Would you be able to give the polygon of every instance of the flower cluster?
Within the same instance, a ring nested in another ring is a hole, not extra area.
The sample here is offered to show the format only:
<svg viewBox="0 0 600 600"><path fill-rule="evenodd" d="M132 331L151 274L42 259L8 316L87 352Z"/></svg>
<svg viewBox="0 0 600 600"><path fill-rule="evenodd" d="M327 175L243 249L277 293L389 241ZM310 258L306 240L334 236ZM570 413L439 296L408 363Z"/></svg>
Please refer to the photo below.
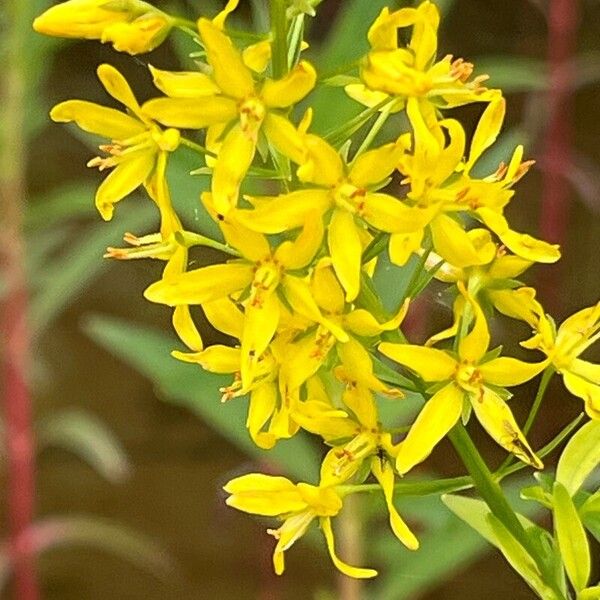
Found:
<svg viewBox="0 0 600 600"><path fill-rule="evenodd" d="M281 518L282 526L270 532L277 540L273 561L277 574L284 570L284 553L317 517L334 564L346 574L361 578L375 576L375 570L348 566L335 555L331 520L342 510L344 499L371 476L381 487L388 507L390 528L407 548L416 549L419 542L393 506L394 482L423 461L461 418L465 424L473 414L498 445L534 469L543 466L509 409L507 388L525 383L549 368L562 374L568 390L583 399L589 416L600 420L600 367L578 357L600 334L600 304L571 316L557 329L536 298L535 291L516 280L534 263L553 263L561 256L556 246L512 229L503 213L515 194L513 187L531 166L521 146L493 172L484 175L478 161L498 138L506 111L501 91L485 88L485 76L472 77L474 65L451 56L437 59L438 9L428 0L416 7L382 11L368 31L370 48L356 72L344 78L346 94L365 107L363 125L376 116L376 123L360 144L344 133L323 137L311 131L312 109L293 110L318 84L314 65L299 58L306 45L299 36L273 36L241 48L225 26L238 1L232 0L213 20L202 16L194 26L202 57L194 71L170 71L149 67L155 86L163 95L140 105L120 72L105 63L97 73L108 93L125 106L125 112L81 100L63 101L50 112L54 121L77 123L82 129L108 139L88 165L111 171L97 190L96 204L103 218L112 219L114 205L142 185L160 213L159 232L139 237L126 235L130 248L109 248L108 256L120 259L148 257L165 261L164 275L145 290L147 300L173 307L173 327L188 349L172 355L214 373L232 374L231 384L221 390L223 402L248 397L247 429L254 443L265 450L303 430L321 438L327 448L318 485L291 482L283 477L249 473L226 484L227 504L245 512ZM138 0L69 0L36 19L35 27L45 34L98 38L130 53L149 52L179 21ZM170 201L165 165L181 143L201 151L212 182L200 200L221 231L222 240L211 240L184 228ZM454 299L452 324L422 345L409 342L399 328L415 297L436 278ZM491 349L489 320L494 313L528 323L534 336L522 346L542 353L526 362ZM385 311L373 275L385 260L413 274L413 285L398 295L394 312ZM400 403L408 388L421 394L424 405L413 423L381 423L379 402ZM232 344L204 346L189 307L200 306L212 327L234 339ZM202 268L188 267L188 248L198 245L218 246L231 258ZM471 103L481 106L479 121L471 137L447 109ZM403 111L408 128L393 131L383 143L382 123ZM288 24L311 14L314 2L287 6ZM268 194L243 194L246 180L269 178ZM384 364L402 366L407 388L389 382ZM204 145L185 138L192 132Z"/></svg>

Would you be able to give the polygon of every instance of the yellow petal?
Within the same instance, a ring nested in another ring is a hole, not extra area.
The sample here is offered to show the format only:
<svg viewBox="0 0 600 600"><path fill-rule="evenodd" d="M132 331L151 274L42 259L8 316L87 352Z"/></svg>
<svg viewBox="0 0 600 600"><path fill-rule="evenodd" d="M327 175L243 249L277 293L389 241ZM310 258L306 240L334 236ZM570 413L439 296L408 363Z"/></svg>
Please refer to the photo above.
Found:
<svg viewBox="0 0 600 600"><path fill-rule="evenodd" d="M172 323L176 332L182 341L192 350L201 351L203 347L201 336L191 316L189 306L181 305L174 308L172 319Z"/></svg>
<svg viewBox="0 0 600 600"><path fill-rule="evenodd" d="M151 65L148 65L152 75L154 85L161 91L168 96L176 98L196 98L208 96L212 97L220 93L220 89L208 75L194 71L189 72L183 71L169 71L157 69Z"/></svg>
<svg viewBox="0 0 600 600"><path fill-rule="evenodd" d="M394 361L411 369L416 372L426 381L443 381L451 379L457 367L457 361L444 351L415 345L384 342L378 345L378 350L386 356Z"/></svg>
<svg viewBox="0 0 600 600"><path fill-rule="evenodd" d="M344 293L329 263L321 260L312 273L311 288L314 297L318 305L329 313L338 313L342 312L345 302Z"/></svg>
<svg viewBox="0 0 600 600"><path fill-rule="evenodd" d="M213 25L221 30L224 28L225 22L229 14L235 10L239 4L239 0L228 0L226 5L212 20Z"/></svg>
<svg viewBox="0 0 600 600"><path fill-rule="evenodd" d="M285 268L290 270L301 269L309 265L322 244L324 235L324 229L321 216L318 212L308 216L300 233L294 241L285 241L278 247L275 253L275 258L280 261Z"/></svg>
<svg viewBox="0 0 600 600"><path fill-rule="evenodd" d="M240 349L216 344L196 353L185 353L173 350L172 355L176 358L184 362L194 363L198 364L204 369L212 373L224 374L235 373L239 371L240 367Z"/></svg>
<svg viewBox="0 0 600 600"><path fill-rule="evenodd" d="M462 268L475 265L485 264L491 260L489 253L481 253L474 244L470 237L461 225L455 220L444 214L439 214L431 221L430 225L435 251L447 261L456 267Z"/></svg>
<svg viewBox="0 0 600 600"><path fill-rule="evenodd" d="M359 579L370 578L377 576L377 571L372 569L355 567L347 564L340 560L335 553L334 538L331 525L331 521L329 517L320 518L320 525L325 537L329 553L333 563L337 569L347 576Z"/></svg>
<svg viewBox="0 0 600 600"><path fill-rule="evenodd" d="M540 363L527 363L511 357L500 357L480 365L478 369L483 378L484 382L502 387L507 387L519 385L533 378L541 372L547 365L549 361L544 361Z"/></svg>
<svg viewBox="0 0 600 600"><path fill-rule="evenodd" d="M268 199L260 207L253 210L240 210L236 212L236 217L249 228L263 233L272 234L280 233L294 229L301 226L306 222L308 215L314 211L319 213L319 219L324 214L331 204L332 200L328 191L315 189L299 190ZM248 197L251 202L262 198Z"/></svg>
<svg viewBox="0 0 600 600"><path fill-rule="evenodd" d="M258 447L267 450L273 448L277 440L275 436L271 433L260 431L272 415L275 409L277 397L277 390L275 384L271 383L265 383L258 386L251 392L246 426L251 437Z"/></svg>
<svg viewBox="0 0 600 600"><path fill-rule="evenodd" d="M174 306L181 304L199 304L225 297L237 291L241 291L252 281L253 273L253 266L248 264L231 262L224 264L212 265L184 273L180 275L158 281L151 285L145 290L144 295L149 301Z"/></svg>
<svg viewBox="0 0 600 600"><path fill-rule="evenodd" d="M129 85L123 75L115 68L109 64L101 64L97 69L97 74L107 92L114 98L123 104L139 117L144 119L139 105Z"/></svg>
<svg viewBox="0 0 600 600"><path fill-rule="evenodd" d="M261 234L248 229L233 219L231 221L227 220L220 221L219 224L227 244L239 251L243 257L252 262L256 262L263 261L271 257L271 249L267 239Z"/></svg>
<svg viewBox="0 0 600 600"><path fill-rule="evenodd" d="M358 296L360 285L362 246L352 214L342 209L334 209L328 229L328 245L334 270L340 282L346 293L346 301L351 302Z"/></svg>
<svg viewBox="0 0 600 600"><path fill-rule="evenodd" d="M403 8L396 11L390 12L388 7L384 7L369 29L368 34L368 40L372 48L376 50L392 50L398 47L398 28L407 27L414 24L418 17L418 11L414 8Z"/></svg>
<svg viewBox="0 0 600 600"><path fill-rule="evenodd" d="M316 73L311 64L306 61L302 61L286 75L282 79L276 80L267 79L263 85L260 94L261 98L268 107L275 108L287 108L292 106L304 98L314 87L316 80Z"/></svg>
<svg viewBox="0 0 600 600"><path fill-rule="evenodd" d="M263 122L262 128L268 140L275 148L279 152L290 159L297 164L302 164L306 159L306 150L302 136L287 118L272 112L268 112Z"/></svg>
<svg viewBox="0 0 600 600"><path fill-rule="evenodd" d="M524 462L538 469L543 468L543 464L530 447L517 424L506 402L490 389L484 386L480 394L470 396L472 407L479 421L491 437L500 445Z"/></svg>
<svg viewBox="0 0 600 600"><path fill-rule="evenodd" d="M298 177L301 181L327 187L333 187L340 181L344 174L344 169L342 161L337 151L323 139L315 135L305 135L305 143L308 157L305 163L299 167L297 173Z"/></svg>
<svg viewBox="0 0 600 600"><path fill-rule="evenodd" d="M256 301L248 303L246 307L243 333L241 343L241 375L243 388L247 389L254 379L259 359L274 335L279 322L280 304L274 291L269 290L256 297Z"/></svg>
<svg viewBox="0 0 600 600"><path fill-rule="evenodd" d="M306 508L306 504L294 484L286 478L261 474L249 474L233 479L222 488L231 496L225 501L228 505L244 512L266 516L273 516L302 510Z"/></svg>
<svg viewBox="0 0 600 600"><path fill-rule="evenodd" d="M361 154L353 163L348 176L349 180L355 185L360 188L366 188L382 182L395 170L399 159L404 150L400 144L392 143L388 143L378 148Z"/></svg>
<svg viewBox="0 0 600 600"><path fill-rule="evenodd" d="M206 317L215 329L240 340L243 328L243 314L234 302L227 298L222 298L203 303L202 307Z"/></svg>
<svg viewBox="0 0 600 600"><path fill-rule="evenodd" d="M556 262L561 256L559 246L538 240L527 234L522 234L511 230L505 218L491 209L483 207L476 211L483 221L501 240L509 249L517 255L525 259L533 262L550 263Z"/></svg>
<svg viewBox="0 0 600 600"><path fill-rule="evenodd" d="M142 152L136 156L128 158L119 164L109 174L100 185L96 193L95 200L96 206L104 220L111 220L113 213L115 204L133 191L140 185L145 182L155 164L156 156L154 152Z"/></svg>
<svg viewBox="0 0 600 600"><path fill-rule="evenodd" d="M57 122L76 122L79 127L85 131L115 140L123 140L143 133L146 129L145 125L138 120L120 111L90 102L79 100L69 100L55 105L50 113L50 117Z"/></svg>
<svg viewBox="0 0 600 600"><path fill-rule="evenodd" d="M184 129L202 129L211 125L230 122L238 116L236 103L231 99L219 96L212 97L188 98L157 98L149 100L143 104L142 110L145 115L169 127Z"/></svg>
<svg viewBox="0 0 600 600"><path fill-rule="evenodd" d="M491 289L487 291L488 296L496 309L503 314L512 318L519 319L524 321L535 328L540 316L545 313L541 305L535 298L535 291L533 288L523 287L517 289L495 290Z"/></svg>
<svg viewBox="0 0 600 600"><path fill-rule="evenodd" d="M389 243L389 252L392 263L400 266L404 266L414 252L415 253L420 249L424 234L424 228L411 233L392 233Z"/></svg>
<svg viewBox="0 0 600 600"><path fill-rule="evenodd" d="M387 194L381 193L367 193L364 198L359 213L364 220L376 229L390 233L411 234L421 232L434 216L439 209L435 206L427 208L408 207L399 200Z"/></svg>
<svg viewBox="0 0 600 600"><path fill-rule="evenodd" d="M465 298L469 303L474 314L472 330L459 342L458 353L462 360L475 364L480 361L487 351L490 341L489 331L485 317L477 302L466 292L462 284L459 281L459 288Z"/></svg>
<svg viewBox="0 0 600 600"><path fill-rule="evenodd" d="M348 329L357 335L367 337L374 336L379 334L384 331L392 331L398 328L403 320L407 312L409 304L409 299L407 299L400 308L398 312L393 319L383 323L379 323L371 313L364 309L357 309L351 312L344 317L344 323Z"/></svg>
<svg viewBox="0 0 600 600"><path fill-rule="evenodd" d="M584 400L586 412L593 419L600 420L600 384L588 380L574 373L566 371L563 374L563 379L566 387L572 394Z"/></svg>
<svg viewBox="0 0 600 600"><path fill-rule="evenodd" d="M405 439L401 443L396 463L396 468L401 475L406 473L427 458L439 441L449 432L459 419L463 408L464 393L455 383L450 383L433 395L426 403L412 426Z"/></svg>
<svg viewBox="0 0 600 600"><path fill-rule="evenodd" d="M418 540L408 527L397 511L393 503L394 481L394 473L390 464L385 460L382 461L379 457L374 457L371 462L371 471L381 486L388 509L390 525L392 530L398 539L408 548L412 550L417 550L420 546Z"/></svg>
<svg viewBox="0 0 600 600"><path fill-rule="evenodd" d="M254 90L254 83L251 72L244 64L240 52L223 32L209 20L202 18L198 22L199 31L207 53L207 59L213 70L213 78L224 94L233 98L241 99L251 95Z"/></svg>
<svg viewBox="0 0 600 600"><path fill-rule="evenodd" d="M472 140L468 161L464 168L467 174L475 163L483 153L487 149L495 142L503 124L506 108L506 102L503 98L500 98L488 104L479 121Z"/></svg>
<svg viewBox="0 0 600 600"><path fill-rule="evenodd" d="M250 69L256 73L263 73L266 69L271 59L271 40L263 40L263 41L250 45L243 50L242 55L244 64Z"/></svg>
<svg viewBox="0 0 600 600"><path fill-rule="evenodd" d="M268 530L269 533L279 540L274 551L273 558L274 569L277 575L281 575L284 570L284 552L292 546L306 531L308 527L316 515L313 510L307 510L286 519L281 527L277 530Z"/></svg>
<svg viewBox="0 0 600 600"><path fill-rule="evenodd" d="M228 133L219 152L217 160L213 170L213 176L211 184L214 206L218 213L225 215L232 208L237 206L240 186L253 160L256 147L254 141L245 135L238 123Z"/></svg>

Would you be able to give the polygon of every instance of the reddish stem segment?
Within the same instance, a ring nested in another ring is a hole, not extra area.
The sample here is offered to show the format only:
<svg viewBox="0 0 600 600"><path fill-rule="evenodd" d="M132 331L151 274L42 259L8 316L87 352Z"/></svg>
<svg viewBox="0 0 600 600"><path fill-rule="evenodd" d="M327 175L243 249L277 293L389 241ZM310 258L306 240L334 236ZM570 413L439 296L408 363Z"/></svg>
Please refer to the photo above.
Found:
<svg viewBox="0 0 600 600"><path fill-rule="evenodd" d="M543 238L556 243L564 243L568 226L569 208L569 185L565 174L571 161L572 128L573 70L569 63L573 58L576 48L576 37L579 21L579 0L551 0L549 8L548 23L548 58L550 69L550 84L548 96L549 122L545 143L545 148L542 211L540 227Z"/></svg>
<svg viewBox="0 0 600 600"><path fill-rule="evenodd" d="M27 288L25 268L25 254L22 227L25 193L24 184L25 162L24 126L25 70L24 53L26 48L23 22L25 2L12 2L7 7L9 27L6 39L5 66L0 92L0 119L2 138L0 142L0 271L5 294L0 298L0 380L6 442L8 486L7 509L9 536L9 545L14 573L14 597L19 600L37 600L39 596L31 537L31 524L33 516L35 496L35 452L32 428L31 402L27 378L28 371Z"/></svg>

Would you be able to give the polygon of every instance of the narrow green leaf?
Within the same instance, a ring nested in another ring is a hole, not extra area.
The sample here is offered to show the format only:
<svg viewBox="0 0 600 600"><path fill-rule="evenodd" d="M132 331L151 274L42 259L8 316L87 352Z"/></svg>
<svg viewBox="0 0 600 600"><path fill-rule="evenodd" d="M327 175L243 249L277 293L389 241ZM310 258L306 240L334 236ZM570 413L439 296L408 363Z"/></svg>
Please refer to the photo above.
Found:
<svg viewBox="0 0 600 600"><path fill-rule="evenodd" d="M63 448L74 453L90 464L95 470L109 480L116 483L125 479L130 473L130 465L124 450L119 441L107 428L101 421L91 414L78 409L71 409L52 414L38 423L37 430L38 449L42 450L46 447L54 446Z"/></svg>
<svg viewBox="0 0 600 600"><path fill-rule="evenodd" d="M156 227L157 213L151 202L147 201L134 208L124 207L111 223L99 223L67 252L44 266L46 285L31 299L30 318L33 334L38 336L104 269L108 268L111 262L101 257L108 245L120 245L122 234L126 231L141 232L145 233Z"/></svg>
<svg viewBox="0 0 600 600"><path fill-rule="evenodd" d="M187 407L232 443L255 458L275 463L288 474L297 479L315 481L320 460L318 450L301 432L289 440L281 440L273 450L265 451L255 446L247 434L245 426L247 403L245 398L234 399L224 404L219 401L219 388L230 383L230 378L205 372L198 366L181 362L171 357L170 353L177 344L174 339L157 331L121 320L102 316L93 316L86 322L85 329L90 337L154 382L163 398L168 401Z"/></svg>
<svg viewBox="0 0 600 600"><path fill-rule="evenodd" d="M587 584L590 576L591 566L590 548L584 528L572 499L564 485L557 481L554 485L553 495L554 505L554 525L560 551L567 575L573 586L578 591L582 590Z"/></svg>
<svg viewBox="0 0 600 600"><path fill-rule="evenodd" d="M580 428L573 436L563 451L558 464L556 476L556 481L561 483L572 498L591 473L600 463L600 421L590 421Z"/></svg>
<svg viewBox="0 0 600 600"><path fill-rule="evenodd" d="M67 547L90 547L110 553L144 570L153 576L163 580L175 570L170 558L163 548L150 538L130 528L110 520L98 517L82 516L57 516L43 519L32 524L29 534L35 556L56 548ZM13 567L8 548L2 547L0 551L0 591L6 586Z"/></svg>

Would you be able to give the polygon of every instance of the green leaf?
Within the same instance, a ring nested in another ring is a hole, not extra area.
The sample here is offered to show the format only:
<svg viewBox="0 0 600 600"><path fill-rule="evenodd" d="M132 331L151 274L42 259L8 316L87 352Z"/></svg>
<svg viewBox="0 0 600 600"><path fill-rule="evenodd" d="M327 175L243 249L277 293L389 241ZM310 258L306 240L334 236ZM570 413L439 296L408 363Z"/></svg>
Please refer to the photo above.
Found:
<svg viewBox="0 0 600 600"><path fill-rule="evenodd" d="M600 543L600 512L586 512L582 514L583 523L585 527L594 537Z"/></svg>
<svg viewBox="0 0 600 600"><path fill-rule="evenodd" d="M572 499L564 485L557 481L554 485L553 497L554 511L554 525L560 551L567 575L573 586L578 591L582 590L587 584L590 576L591 566L590 548L584 528Z"/></svg>
<svg viewBox="0 0 600 600"><path fill-rule="evenodd" d="M33 333L37 336L103 271L112 263L101 257L108 245L120 245L123 231L146 232L152 228L157 218L156 208L150 201L146 201L135 208L123 207L115 220L108 223L98 223L82 236L81 240L61 256L38 268L44 270L45 284L32 299L30 307L30 321ZM35 279L35 268L31 276Z"/></svg>
<svg viewBox="0 0 600 600"><path fill-rule="evenodd" d="M301 432L289 440L281 440L273 450L265 451L255 446L248 435L245 426L247 402L244 398L234 399L224 404L219 401L219 388L230 383L229 378L203 371L200 367L178 361L170 356L170 352L178 343L169 336L148 328L117 319L101 316L92 316L86 323L85 330L95 341L153 381L162 397L166 400L186 407L202 418L205 422L239 448L257 459L275 463L289 475L297 479L312 481L316 479L320 456L315 446Z"/></svg>
<svg viewBox="0 0 600 600"><path fill-rule="evenodd" d="M501 551L509 563L540 596L547 599L556 598L555 594L542 580L537 566L528 553L504 526L493 514L485 502L476 499L453 495L444 495L441 500L452 512L478 532L486 540ZM543 531L533 523L521 515L517 514L521 522L529 534L542 539Z"/></svg>
<svg viewBox="0 0 600 600"><path fill-rule="evenodd" d="M577 597L577 600L600 600L600 586L593 586L595 587L590 587L580 591Z"/></svg>
<svg viewBox="0 0 600 600"><path fill-rule="evenodd" d="M478 74L484 73L490 76L488 86L501 88L503 92L507 94L511 93L541 91L546 89L548 85L548 73L545 61L523 56L506 56L485 56L474 59L474 63Z"/></svg>
<svg viewBox="0 0 600 600"><path fill-rule="evenodd" d="M88 463L98 472L110 481L116 483L122 481L130 475L130 465L124 450L118 440L99 419L90 414L78 409L71 409L52 414L37 424L37 437L38 449L53 446L60 447L76 454Z"/></svg>
<svg viewBox="0 0 600 600"><path fill-rule="evenodd" d="M600 463L600 421L590 421L580 428L573 436L563 451L558 464L556 476L556 481L561 483L572 498L591 473Z"/></svg>

